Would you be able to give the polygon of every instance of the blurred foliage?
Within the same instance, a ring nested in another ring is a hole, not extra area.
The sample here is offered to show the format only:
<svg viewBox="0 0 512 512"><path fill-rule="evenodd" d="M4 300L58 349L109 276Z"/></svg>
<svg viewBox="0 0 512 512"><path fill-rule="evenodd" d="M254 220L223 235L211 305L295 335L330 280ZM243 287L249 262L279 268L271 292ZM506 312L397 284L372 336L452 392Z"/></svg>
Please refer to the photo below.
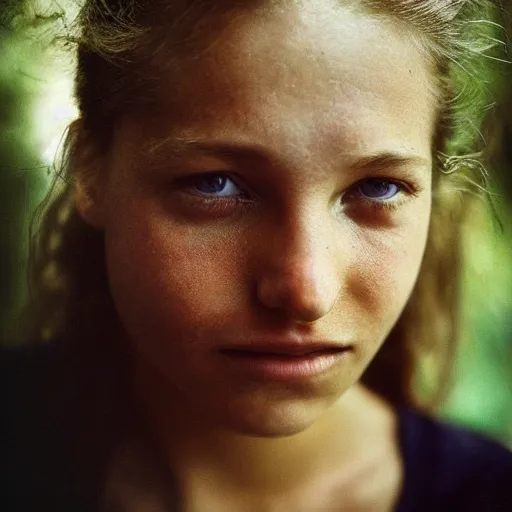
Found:
<svg viewBox="0 0 512 512"><path fill-rule="evenodd" d="M512 64L506 64L495 67L495 76L489 78L497 87L493 98L496 106L482 128L489 157L488 169L491 174L490 195L503 229L499 229L494 215L488 204L482 203L465 227L465 274L461 291L464 323L461 327L463 341L454 378L455 385L452 393L444 408L444 415L451 420L486 432L512 445L512 172ZM511 62L512 6L502 3L502 18L496 21L505 29L496 35L505 45L505 59Z"/></svg>
<svg viewBox="0 0 512 512"><path fill-rule="evenodd" d="M461 329L462 342L453 378L454 386L443 409L443 413L446 418L492 435L503 440L512 446L512 232L508 228L511 224L510 199L494 197L497 212L505 228L504 234L499 230L487 205L482 201L475 210L468 223L464 228L466 233L464 277L461 289L463 323Z"/></svg>
<svg viewBox="0 0 512 512"><path fill-rule="evenodd" d="M0 153L1 157L0 168L0 319L3 330L0 337L6 340L11 319L24 300L28 224L32 210L45 193L52 155L66 122L72 118L73 110L69 96L72 65L70 58L60 60L43 44L50 39L40 30L32 32L20 20L31 20L39 29L49 22L65 22L60 4L48 1L47 17L26 16L26 4L21 0L3 0L0 4ZM496 77L501 86L501 94L495 98L498 105L490 119L485 138L492 157L489 167L494 175L491 190L496 209L504 227L504 234L497 228L487 204L482 203L466 227L467 237L465 274L461 291L465 321L461 327L464 339L454 378L455 386L441 413L453 422L469 426L512 444L512 232L510 228L512 217L512 87L512 71L504 65ZM508 25L508 34L512 33L512 15L504 11L503 25Z"/></svg>
<svg viewBox="0 0 512 512"><path fill-rule="evenodd" d="M2 56L0 62L0 201L1 228L0 235L1 244L0 261L0 306L2 326L5 327L9 313L21 303L21 281L20 275L21 264L26 252L25 237L19 236L26 231L28 214L42 183L37 170L42 168L38 152L34 146L32 136L32 110L33 100L40 82L39 78L30 74L31 66L31 58L23 35L12 29L12 23L21 8L21 2L11 0L3 3L0 18L0 48Z"/></svg>
<svg viewBox="0 0 512 512"><path fill-rule="evenodd" d="M52 145L56 146L54 138L60 138L66 121L72 118L73 107L69 105L69 90L63 91L55 88L63 83L71 86L70 70L73 64L60 65L56 57L61 48L49 44L55 34L55 22L63 17L60 5L55 2L26 2L22 0L4 0L0 5L0 214L0 312L1 340L8 340L10 335L11 319L20 308L26 295L25 269L28 245L28 229L32 211L45 194L50 172ZM67 117L61 115L63 110Z"/></svg>

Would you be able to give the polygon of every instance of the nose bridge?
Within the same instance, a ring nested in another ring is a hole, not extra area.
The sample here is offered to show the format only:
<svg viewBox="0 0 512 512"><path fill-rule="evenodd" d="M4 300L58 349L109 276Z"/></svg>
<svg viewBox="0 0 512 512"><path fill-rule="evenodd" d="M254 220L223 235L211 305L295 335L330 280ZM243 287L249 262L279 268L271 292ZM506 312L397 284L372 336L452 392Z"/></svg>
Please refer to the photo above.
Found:
<svg viewBox="0 0 512 512"><path fill-rule="evenodd" d="M331 219L327 213L321 214L317 208L303 211L300 216L291 217L272 228L270 237L264 242L267 264L258 286L259 299L266 307L282 309L299 321L312 322L327 314L333 306L338 296L340 287L335 236Z"/></svg>

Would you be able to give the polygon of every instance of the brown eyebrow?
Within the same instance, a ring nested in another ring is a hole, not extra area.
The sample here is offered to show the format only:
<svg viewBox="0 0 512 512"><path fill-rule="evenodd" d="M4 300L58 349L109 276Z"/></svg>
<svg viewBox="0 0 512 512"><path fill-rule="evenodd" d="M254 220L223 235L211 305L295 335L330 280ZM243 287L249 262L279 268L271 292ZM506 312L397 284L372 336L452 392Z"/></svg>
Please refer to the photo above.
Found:
<svg viewBox="0 0 512 512"><path fill-rule="evenodd" d="M189 139L172 137L154 143L147 148L148 155L158 158L164 155L177 157L193 153L214 156L222 156L228 158L250 158L271 160L269 153L262 145L211 140ZM396 167L406 167L431 166L431 160L414 154L386 151L382 151L355 159L348 167L352 170L384 170Z"/></svg>
<svg viewBox="0 0 512 512"><path fill-rule="evenodd" d="M247 157L252 156L260 158L268 153L262 146L212 140L206 141L198 139L186 139L173 137L153 143L146 148L147 154L151 157L158 157L162 155L180 156L192 153L197 153L205 155L211 155L231 157Z"/></svg>
<svg viewBox="0 0 512 512"><path fill-rule="evenodd" d="M377 153L360 158L355 163L351 165L351 168L356 170L361 169L368 169L383 170L394 167L409 166L431 166L431 161L428 159L414 154L410 154L395 152L386 151L379 153Z"/></svg>

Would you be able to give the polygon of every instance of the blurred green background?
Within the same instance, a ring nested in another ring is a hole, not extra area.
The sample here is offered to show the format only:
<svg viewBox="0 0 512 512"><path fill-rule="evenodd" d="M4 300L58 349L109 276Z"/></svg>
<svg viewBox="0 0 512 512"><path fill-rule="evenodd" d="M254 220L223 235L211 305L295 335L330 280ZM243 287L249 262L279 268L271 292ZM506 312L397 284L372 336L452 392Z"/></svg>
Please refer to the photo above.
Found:
<svg viewBox="0 0 512 512"><path fill-rule="evenodd" d="M17 0L4 0L0 5L0 189L0 290L1 340L8 339L12 318L23 302L26 291L24 273L28 241L28 222L35 205L43 198L49 182L50 167L66 124L77 115L71 99L73 62L60 45L47 45L58 26L66 27L76 11L76 5L70 0L38 2L31 3L37 10ZM464 315L463 338L455 374L455 385L443 409L443 415L451 421L474 428L512 445L512 228L512 148L512 66L502 66L496 77L500 85L497 99L499 107L494 113L487 141L493 155L491 168L495 206L505 228L502 234L484 207L469 225L466 251L466 267L462 290ZM511 30L509 14L503 21Z"/></svg>

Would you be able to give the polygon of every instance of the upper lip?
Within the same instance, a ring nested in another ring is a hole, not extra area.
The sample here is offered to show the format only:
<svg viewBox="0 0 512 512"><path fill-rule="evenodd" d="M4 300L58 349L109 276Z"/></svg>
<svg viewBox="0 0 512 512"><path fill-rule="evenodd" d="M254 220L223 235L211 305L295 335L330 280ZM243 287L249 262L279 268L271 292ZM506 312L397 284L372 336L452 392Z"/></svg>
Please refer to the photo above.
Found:
<svg viewBox="0 0 512 512"><path fill-rule="evenodd" d="M348 349L350 346L345 344L337 343L330 341L302 341L301 343L293 342L273 342L251 343L240 345L235 345L221 348L222 352L238 351L275 354L292 355L299 356L321 351L331 350L331 351Z"/></svg>

